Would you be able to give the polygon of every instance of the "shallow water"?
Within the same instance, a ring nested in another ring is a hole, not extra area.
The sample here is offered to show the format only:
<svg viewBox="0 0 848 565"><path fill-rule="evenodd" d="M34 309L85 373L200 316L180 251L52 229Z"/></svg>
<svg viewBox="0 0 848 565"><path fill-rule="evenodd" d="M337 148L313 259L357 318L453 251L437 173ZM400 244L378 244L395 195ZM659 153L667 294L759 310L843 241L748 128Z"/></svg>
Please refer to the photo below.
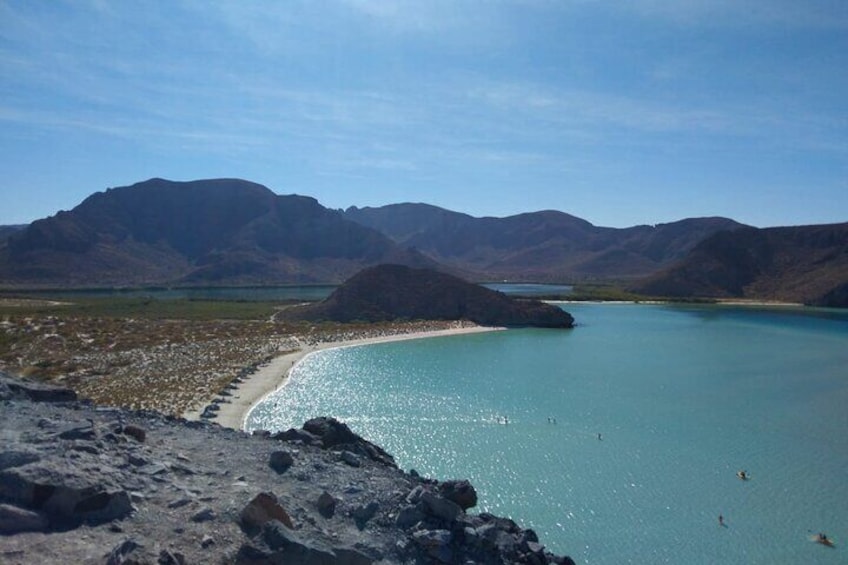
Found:
<svg viewBox="0 0 848 565"><path fill-rule="evenodd" d="M292 381L251 413L249 428L286 429L317 415L334 415L394 455L400 466L439 478L470 478L480 494L478 509L509 516L535 530L550 550L568 554L581 563L848 563L848 315L832 311L630 305L568 304L579 325L574 331L517 330L336 349L311 354L295 367ZM809 542L809 534L825 530L838 546L832 549ZM745 468L752 478L744 483L734 475ZM718 525L718 514L724 515L726 528Z"/></svg>

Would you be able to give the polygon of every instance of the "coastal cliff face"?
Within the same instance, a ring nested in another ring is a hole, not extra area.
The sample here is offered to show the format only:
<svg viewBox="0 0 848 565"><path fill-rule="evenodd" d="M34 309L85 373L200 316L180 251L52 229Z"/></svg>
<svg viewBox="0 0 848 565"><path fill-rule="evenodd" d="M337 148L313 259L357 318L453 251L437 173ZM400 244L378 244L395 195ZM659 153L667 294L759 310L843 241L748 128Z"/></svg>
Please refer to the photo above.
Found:
<svg viewBox="0 0 848 565"><path fill-rule="evenodd" d="M74 392L25 382L0 374L0 563L73 563L88 564L283 563L368 565L374 563L485 563L570 564L573 560L548 553L532 531L520 528L510 519L468 512L477 502L473 486L461 480L439 482L397 469L391 456L332 418L315 418L298 430L250 435L203 422L188 422L154 413L95 407L76 400Z"/></svg>
<svg viewBox="0 0 848 565"><path fill-rule="evenodd" d="M485 326L527 326L557 328L569 328L573 326L573 316L559 308L536 300L516 299L447 274L427 269L415 269L399 265L379 265L364 270L347 281L322 302L285 310L280 315L289 319L328 320L340 322L363 321L374 322L400 319L467 320Z"/></svg>

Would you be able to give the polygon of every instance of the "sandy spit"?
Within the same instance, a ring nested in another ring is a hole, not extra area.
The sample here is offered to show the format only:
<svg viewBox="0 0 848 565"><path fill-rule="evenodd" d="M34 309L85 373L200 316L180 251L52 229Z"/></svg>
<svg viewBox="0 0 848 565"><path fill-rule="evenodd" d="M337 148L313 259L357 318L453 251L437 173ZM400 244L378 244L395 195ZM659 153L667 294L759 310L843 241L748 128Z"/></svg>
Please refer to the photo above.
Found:
<svg viewBox="0 0 848 565"><path fill-rule="evenodd" d="M397 334L390 334L374 337L344 341L320 342L304 346L299 350L276 357L241 382L230 398L230 402L220 404L220 408L214 421L222 426L243 431L246 418L250 410L266 396L285 384L289 373L296 363L312 352L334 348L397 341L484 332L500 330L504 328L475 326L448 329ZM193 413L189 418L196 417Z"/></svg>

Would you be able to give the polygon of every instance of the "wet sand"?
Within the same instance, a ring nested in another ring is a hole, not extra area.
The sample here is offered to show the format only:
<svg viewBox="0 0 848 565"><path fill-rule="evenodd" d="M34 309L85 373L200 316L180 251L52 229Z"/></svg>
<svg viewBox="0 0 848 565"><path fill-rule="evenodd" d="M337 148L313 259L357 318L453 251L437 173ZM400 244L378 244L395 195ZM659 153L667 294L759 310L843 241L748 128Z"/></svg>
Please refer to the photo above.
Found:
<svg viewBox="0 0 848 565"><path fill-rule="evenodd" d="M333 348L415 339L466 334L499 330L504 328L474 326L439 330L394 334L344 341L320 342L304 346L299 350L276 357L241 382L236 390L232 391L232 395L227 403L222 403L214 421L222 426L237 429L244 429L245 420L252 407L257 404L266 396L284 384L292 367L305 356L315 351Z"/></svg>

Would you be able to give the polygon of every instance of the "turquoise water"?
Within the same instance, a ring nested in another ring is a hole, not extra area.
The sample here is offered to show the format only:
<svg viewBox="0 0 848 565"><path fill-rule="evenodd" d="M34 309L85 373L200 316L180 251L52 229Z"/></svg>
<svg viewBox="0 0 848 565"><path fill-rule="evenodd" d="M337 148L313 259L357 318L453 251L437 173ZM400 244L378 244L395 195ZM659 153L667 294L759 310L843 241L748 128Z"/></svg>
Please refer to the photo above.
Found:
<svg viewBox="0 0 848 565"><path fill-rule="evenodd" d="M579 563L848 563L848 315L836 313L708 307L577 304L568 306L580 326L571 331L524 329L329 350L310 355L295 367L292 381L251 413L249 428L286 429L317 415L334 415L393 454L401 467L439 478L470 478L480 494L479 509L505 515L536 531L549 549L570 555ZM824 531L838 543L834 550L808 541L810 532ZM743 483L734 473L746 468L752 479ZM718 514L724 515L726 527L718 526Z"/></svg>

